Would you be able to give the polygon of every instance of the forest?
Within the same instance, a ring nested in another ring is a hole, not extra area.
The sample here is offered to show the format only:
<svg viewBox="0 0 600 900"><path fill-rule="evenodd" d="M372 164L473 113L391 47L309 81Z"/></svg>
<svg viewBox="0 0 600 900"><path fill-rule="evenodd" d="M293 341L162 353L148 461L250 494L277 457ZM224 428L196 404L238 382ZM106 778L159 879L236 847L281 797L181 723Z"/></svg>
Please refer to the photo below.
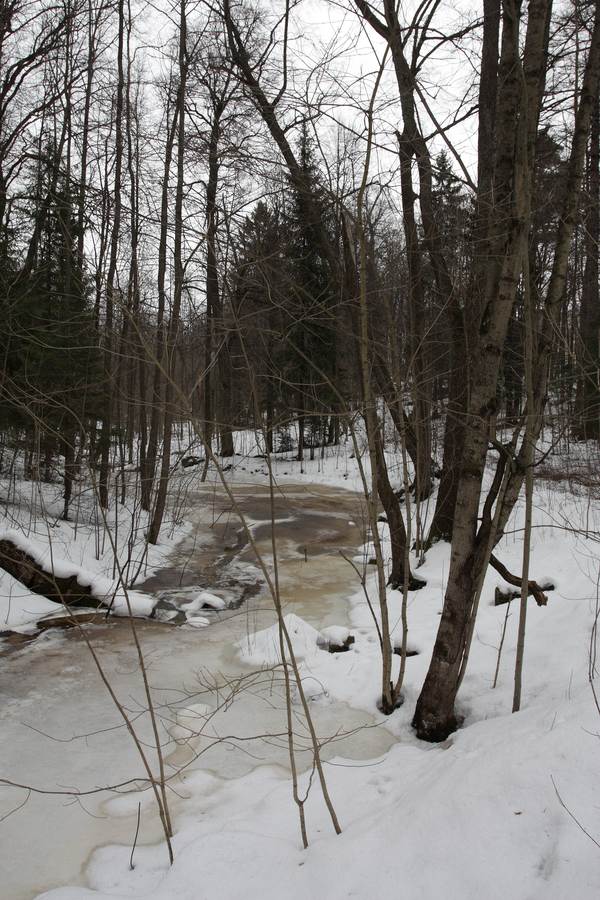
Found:
<svg viewBox="0 0 600 900"><path fill-rule="evenodd" d="M158 900L291 897L424 898L596 898L600 889L597 646L600 582L600 3L581 0L0 0L0 867L6 900L136 897Z"/></svg>

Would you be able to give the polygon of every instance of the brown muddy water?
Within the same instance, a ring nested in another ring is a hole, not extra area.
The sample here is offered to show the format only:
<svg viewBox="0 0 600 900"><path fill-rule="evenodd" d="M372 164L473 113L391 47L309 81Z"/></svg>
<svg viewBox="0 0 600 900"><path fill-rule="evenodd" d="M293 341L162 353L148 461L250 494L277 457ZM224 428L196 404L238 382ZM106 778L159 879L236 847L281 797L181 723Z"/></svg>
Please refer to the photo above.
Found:
<svg viewBox="0 0 600 900"><path fill-rule="evenodd" d="M0 777L46 791L73 791L78 797L0 788L0 819L22 803L22 807L0 822L0 896L15 900L29 900L42 891L65 884L85 884L85 863L94 849L109 843L131 844L137 821L137 797L120 808L114 792L81 794L144 775L140 761L93 662L90 651L77 629L65 632L54 629L0 659ZM139 620L137 624L155 704L171 784L174 827L186 808L186 777L201 768L223 779L237 778L263 765L289 767L281 673L255 670L241 663L235 648L236 641L275 622L271 599L262 582L254 554L223 490L208 486L192 495L187 516L194 526L172 555L169 565L137 586L182 609L198 589L210 589L237 607L223 612L201 612L212 624L202 628ZM317 485L287 485L275 495L275 529L281 596L285 612L293 612L317 627L348 624L347 597L359 588L355 572L342 555L354 557L364 539L363 510L359 497L351 492ZM379 756L394 743L391 734L366 713L330 699L324 687L310 704L325 759L337 756L358 760ZM111 683L144 741L151 742L151 731L140 671L127 620L85 627L86 634ZM254 484L236 484L234 496L248 522L258 548L271 569L273 561L268 488ZM162 835L149 792L143 795L139 845L159 843ZM295 716L300 767L308 768L312 757L300 708Z"/></svg>

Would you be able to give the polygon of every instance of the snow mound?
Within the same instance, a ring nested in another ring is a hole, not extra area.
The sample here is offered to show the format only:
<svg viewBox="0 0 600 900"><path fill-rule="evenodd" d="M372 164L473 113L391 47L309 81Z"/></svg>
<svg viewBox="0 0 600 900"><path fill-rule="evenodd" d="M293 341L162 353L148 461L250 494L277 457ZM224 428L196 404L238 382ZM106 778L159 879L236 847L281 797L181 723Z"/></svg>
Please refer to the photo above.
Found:
<svg viewBox="0 0 600 900"><path fill-rule="evenodd" d="M275 624L269 628L249 635L235 645L241 658L245 663L253 665L276 665L281 663L279 625ZM290 637L295 656L299 660L304 660L315 655L318 651L318 642L321 638L320 632L300 617L294 614L289 614L284 617L285 625Z"/></svg>
<svg viewBox="0 0 600 900"><path fill-rule="evenodd" d="M343 646L348 640L351 635L350 629L342 626L327 626L321 630L321 639L318 645L327 647L330 645L339 646Z"/></svg>

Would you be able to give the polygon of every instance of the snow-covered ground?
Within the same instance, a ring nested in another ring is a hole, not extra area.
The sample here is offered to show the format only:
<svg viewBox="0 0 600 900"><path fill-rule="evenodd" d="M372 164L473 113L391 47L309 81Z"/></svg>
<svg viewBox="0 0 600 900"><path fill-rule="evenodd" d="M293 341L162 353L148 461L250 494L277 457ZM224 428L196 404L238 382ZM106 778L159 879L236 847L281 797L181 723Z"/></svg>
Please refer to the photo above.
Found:
<svg viewBox="0 0 600 900"><path fill-rule="evenodd" d="M133 870L129 866L131 843L99 847L89 859L85 877L88 886L63 887L42 895L53 900L120 897L172 900L303 897L408 898L472 900L562 900L567 897L588 900L600 896L600 717L589 682L593 624L597 614L600 577L600 508L592 489L566 490L554 480L537 482L530 577L555 584L545 608L529 601L522 711L511 715L518 604L494 607L494 589L502 580L493 570L486 577L468 670L458 701L465 725L441 746L417 742L409 723L427 669L439 618L449 560L449 546L435 545L417 571L428 586L410 595L408 648L419 652L407 660L403 706L387 719L377 712L381 662L374 624L360 587L347 597L347 618L325 624L349 628L355 640L346 653L330 654L319 646L319 632L300 596L288 605L288 623L312 705L327 715L327 705L336 699L382 723L397 739L389 751L375 759L328 758L324 770L343 832L335 836L317 782L310 770L301 774L301 795L305 790L309 848L303 852L288 772L280 765L259 764L232 778L198 764L184 775L186 801L177 805L173 867L167 866L165 848L138 846ZM302 463L279 456L273 466L278 485L305 483L360 489L360 478L350 445L344 444L320 458ZM279 639L273 625L250 630L230 648L243 666L276 665ZM245 434L228 476L234 489L266 480L265 461L254 457L251 435ZM96 561L92 524L84 557L59 525L63 557L109 578L110 553ZM523 509L518 507L496 554L512 572L521 569ZM110 801L105 810L117 817L133 813L142 797L134 793ZM182 523L156 550L149 566L157 570L187 526ZM389 591L391 617L400 638L400 593ZM24 615L17 588L11 604L12 616ZM496 687L492 689L505 622L506 628ZM368 545L354 557L358 566L371 555ZM367 583L375 600L373 575Z"/></svg>
<svg viewBox="0 0 600 900"><path fill-rule="evenodd" d="M35 484L21 480L0 479L0 540L7 539L34 559L44 571L51 571L58 577L75 576L82 587L90 587L95 598L107 605L115 614L127 615L130 608L134 615L149 615L155 600L134 589L124 590L134 580L141 581L167 562L169 555L190 528L171 508L164 526L159 546L147 545L144 538L148 518L130 492L125 504L113 503L107 514L103 515L96 500L96 494L87 478L77 484L69 522L61 518L63 502L60 482ZM63 606L29 591L7 573L0 569L0 630L31 632L39 619L64 613ZM185 493L192 476L181 473L178 478L180 492ZM132 482L136 473L128 472L128 477Z"/></svg>

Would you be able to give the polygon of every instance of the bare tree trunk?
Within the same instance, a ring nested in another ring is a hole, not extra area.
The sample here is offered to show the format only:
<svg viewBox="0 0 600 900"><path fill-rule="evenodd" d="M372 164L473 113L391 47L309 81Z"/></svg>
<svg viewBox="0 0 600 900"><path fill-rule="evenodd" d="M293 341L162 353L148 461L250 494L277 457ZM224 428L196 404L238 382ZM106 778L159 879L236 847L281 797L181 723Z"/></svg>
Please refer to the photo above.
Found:
<svg viewBox="0 0 600 900"><path fill-rule="evenodd" d="M221 120L226 104L227 84L221 97L212 96L212 120L208 154L208 174L206 208L207 230L206 238L207 248L206 289L207 315L206 350L206 372L204 382L204 418L208 431L205 439L209 442L216 424L220 437L220 454L224 457L234 456L231 399L231 373L223 306L220 294L217 257L217 192L219 173L219 138L221 131ZM220 384L216 390L212 388L213 354L216 358L216 368Z"/></svg>
<svg viewBox="0 0 600 900"><path fill-rule="evenodd" d="M439 540L452 541L454 518L459 482L460 463L463 449L465 415L468 397L467 351L465 341L465 322L456 297L452 297L450 313L451 341L449 360L450 367L448 399L445 424L443 451L443 463L434 513L427 539L428 547Z"/></svg>
<svg viewBox="0 0 600 900"><path fill-rule="evenodd" d="M124 84L123 54L124 44L124 0L118 0L118 39L117 62L118 74L115 110L115 168L113 192L113 218L106 292L104 359L105 384L104 389L104 405L99 443L100 457L99 488L99 499L103 508L107 508L109 501L109 472L114 395L113 358L113 330L116 289L117 259L120 232L123 149L123 116Z"/></svg>
<svg viewBox="0 0 600 900"><path fill-rule="evenodd" d="M550 8L545 0L530 4L522 72L519 54L519 6L512 0L505 0L497 114L498 156L495 175L496 204L490 225L488 274L476 363L474 369L454 528L452 555L444 608L430 666L416 709L414 721L418 736L430 740L442 740L457 726L454 704L464 660L473 632L473 616L476 610L477 588L488 563L492 545L497 542L519 494L530 446L540 432L546 392L549 355L554 342L566 277L568 254L575 223L589 125L600 74L600 12L598 8L577 111L562 213L558 224L553 266L545 302L545 312L534 367L534 409L527 412L531 419L531 441L523 441L497 510L495 534L491 535L488 527L477 530L481 484L486 457L489 425L495 410L496 384L501 352L526 249L525 240L530 223L535 141L544 82ZM510 132L509 123L518 122L516 142Z"/></svg>
<svg viewBox="0 0 600 900"><path fill-rule="evenodd" d="M77 238L77 254L80 266L83 266L84 252L85 224L85 210L87 186L87 178L89 143L89 124L96 51L96 40L97 22L94 18L93 13L92 0L88 0L87 10L88 20L87 25L88 33L86 78L84 100L83 122L81 133L81 158L77 224L78 231Z"/></svg>
<svg viewBox="0 0 600 900"><path fill-rule="evenodd" d="M415 194L412 182L412 140L407 134L407 125L402 135L398 135L402 201L402 210L408 265L409 289L409 324L410 370L407 375L413 386L413 406L412 423L416 438L415 497L424 500L432 490L431 452L431 424L429 391L426 380L424 311L425 312L424 266L414 213Z"/></svg>
<svg viewBox="0 0 600 900"><path fill-rule="evenodd" d="M217 214L216 199L219 165L218 160L218 140L220 128L220 115L215 111L210 134L208 153L208 174L206 196L206 308L205 373L203 381L204 399L204 412L205 442L211 444L215 423L213 405L216 392L213 388L213 355L215 351L214 342L217 319L220 307L219 286L216 252L216 218Z"/></svg>
<svg viewBox="0 0 600 900"><path fill-rule="evenodd" d="M167 269L167 245L169 222L169 176L178 121L178 108L177 103L169 127L166 140L161 197L161 213L157 279L158 301L154 371L152 381L152 401L150 425L147 449L141 475L141 505L143 510L150 511L152 492L158 447L158 436L163 409L161 386L164 380L165 350L165 313L167 302L166 277ZM166 116L168 122L170 110L167 106Z"/></svg>
<svg viewBox="0 0 600 900"><path fill-rule="evenodd" d="M377 349L377 340L375 340L373 367L373 375L379 392L386 404L399 437L404 442L415 472L419 464L419 458L420 446L414 424L414 416L408 416L402 407L402 398L399 393L399 387L392 378L387 363ZM428 468L433 471L433 459L428 460Z"/></svg>
<svg viewBox="0 0 600 900"><path fill-rule="evenodd" d="M130 0L128 0L127 43L126 125L128 148L128 171L131 203L130 218L130 238L131 242L128 293L128 307L131 311L132 333L129 390L131 417L128 428L129 452L129 462L133 462L134 427L139 426L139 468L142 479L146 470L147 432L146 389L146 365L142 332L139 263L140 218L139 213L139 181L140 163L139 140L139 123L132 107L132 66L131 43L132 18ZM136 94L135 111L139 109ZM136 397L135 408L133 403Z"/></svg>
<svg viewBox="0 0 600 900"><path fill-rule="evenodd" d="M173 407L175 370L175 350L179 327L179 320L183 290L184 272L182 251L183 227L184 159L185 149L185 102L188 60L186 47L187 39L186 0L180 0L179 51L179 81L177 95L177 113L178 120L177 139L177 168L174 219L174 278L173 301L167 337L167 351L163 438L163 446L160 475L153 516L148 533L148 543L157 543L165 509L170 471L172 432L174 413Z"/></svg>
<svg viewBox="0 0 600 900"><path fill-rule="evenodd" d="M526 330L525 343L525 370L527 397L527 410L524 441L525 491L525 514L521 593L515 667L514 688L512 712L519 711L521 703L522 679L525 645L527 607L529 592L529 575L534 481L535 433L533 368L535 313L533 295L531 288L531 274L529 268L529 253L525 257L526 269L524 273Z"/></svg>
<svg viewBox="0 0 600 900"><path fill-rule="evenodd" d="M600 106L597 101L593 112L588 160L587 211L584 243L586 256L581 301L579 327L579 340L577 346L577 358L580 371L577 386L575 434L583 440L600 439L600 296L598 251L600 236Z"/></svg>
<svg viewBox="0 0 600 900"><path fill-rule="evenodd" d="M526 51L522 69L519 48L520 4L515 0L507 0L504 4L496 133L499 137L495 182L496 205L490 221L488 245L489 257L483 316L476 351L472 358L472 378L453 530L452 553L444 606L431 662L417 705L413 722L419 737L429 740L442 740L457 726L454 704L459 685L463 658L468 652L480 578L489 561L489 536L477 532L482 479L486 460L490 425L496 409L496 388L502 349L521 271L527 231L533 160L528 157L528 137L537 128L543 83L539 84L539 72L545 64L548 6L546 0L531 6L526 37ZM537 90L524 95L523 87L532 71L538 80Z"/></svg>
<svg viewBox="0 0 600 900"><path fill-rule="evenodd" d="M390 482L383 449L383 440L380 428L376 428L375 445L377 464L377 487L378 495L385 513L390 533L390 537L392 557L392 568L387 581L388 585L394 589L399 589L403 587L407 576L409 590L415 590L424 586L425 582L415 577L409 570L406 574L407 544L406 530L398 498Z"/></svg>
<svg viewBox="0 0 600 900"><path fill-rule="evenodd" d="M298 416L297 420L298 428L298 441L297 460L302 462L304 458L305 438L305 425L304 402L305 398L302 386L298 393Z"/></svg>

